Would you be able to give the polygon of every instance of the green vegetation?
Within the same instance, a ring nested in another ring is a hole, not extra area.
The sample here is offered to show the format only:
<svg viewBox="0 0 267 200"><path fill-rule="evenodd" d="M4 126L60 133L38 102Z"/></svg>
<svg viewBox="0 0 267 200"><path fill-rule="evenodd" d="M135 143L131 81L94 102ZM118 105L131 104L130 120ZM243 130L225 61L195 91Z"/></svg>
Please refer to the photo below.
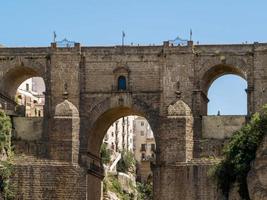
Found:
<svg viewBox="0 0 267 200"><path fill-rule="evenodd" d="M10 178L12 174L13 170L12 157L13 155L11 145L11 122L10 117L6 116L4 112L0 111L0 154L2 157L0 160L0 196L7 200L10 200L14 198L14 194L11 183L10 182Z"/></svg>
<svg viewBox="0 0 267 200"><path fill-rule="evenodd" d="M246 179L247 175L250 170L250 163L254 160L256 155L256 151L263 137L267 130L267 106L264 106L260 113L256 113L252 118L251 121L240 130L234 133L228 144L224 147L223 152L224 157L222 161L215 166L211 173L215 179L219 188L220 188L225 197L228 198L230 189L236 181L237 185L238 183L239 190L238 190L241 197L246 200L250 200L248 192L247 183Z"/></svg>
<svg viewBox="0 0 267 200"><path fill-rule="evenodd" d="M148 183L141 183L137 182L138 199L139 200L152 200L153 198L153 189L152 182Z"/></svg>
<svg viewBox="0 0 267 200"><path fill-rule="evenodd" d="M111 160L111 153L109 149L108 150L107 145L108 144L104 143L101 145L101 149L100 153L103 165L104 164L108 164Z"/></svg>
<svg viewBox="0 0 267 200"><path fill-rule="evenodd" d="M104 178L103 185L103 189L105 194L108 191L110 191L116 194L117 195L119 199L124 200L133 200L134 198L134 194L131 193L129 194L124 191L123 190L121 185L116 176L112 175L108 175Z"/></svg>
<svg viewBox="0 0 267 200"><path fill-rule="evenodd" d="M133 172L135 167L136 162L135 161L134 154L132 152L128 151L124 151L120 154L122 154L122 158L120 160L117 165L117 170L120 172L126 173L129 172Z"/></svg>

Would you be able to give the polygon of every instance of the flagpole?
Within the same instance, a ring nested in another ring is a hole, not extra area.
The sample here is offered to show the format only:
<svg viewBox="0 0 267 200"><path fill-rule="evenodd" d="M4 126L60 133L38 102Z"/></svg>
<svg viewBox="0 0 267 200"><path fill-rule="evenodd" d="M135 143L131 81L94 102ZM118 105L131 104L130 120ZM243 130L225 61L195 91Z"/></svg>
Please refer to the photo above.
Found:
<svg viewBox="0 0 267 200"><path fill-rule="evenodd" d="M124 31L122 31L122 46L124 46L124 41L125 35Z"/></svg>
<svg viewBox="0 0 267 200"><path fill-rule="evenodd" d="M55 44L56 41L56 36L57 38L56 33L54 30L53 35L53 41Z"/></svg>

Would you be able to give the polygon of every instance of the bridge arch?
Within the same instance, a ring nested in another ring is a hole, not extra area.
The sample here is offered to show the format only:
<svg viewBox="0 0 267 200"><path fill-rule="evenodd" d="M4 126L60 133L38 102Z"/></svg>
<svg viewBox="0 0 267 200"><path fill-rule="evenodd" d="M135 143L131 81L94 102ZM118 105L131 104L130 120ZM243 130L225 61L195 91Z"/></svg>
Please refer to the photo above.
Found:
<svg viewBox="0 0 267 200"><path fill-rule="evenodd" d="M131 115L135 115L140 116L146 118L152 129L154 133L155 141L157 137L157 132L159 116L157 110L152 108L148 104L141 100L137 100L137 103L130 105L120 105L110 106L112 99L107 99L96 106L91 112L94 117L91 127L88 134L88 142L87 151L96 156L100 156L100 148L104 137L109 127L117 120L122 117Z"/></svg>
<svg viewBox="0 0 267 200"><path fill-rule="evenodd" d="M38 70L31 67L21 66L17 66L13 67L4 73L2 80L0 80L0 88L2 92L6 94L10 97L14 97L17 89L22 82L32 77L40 77L44 79L45 82L45 79L44 72Z"/></svg>
<svg viewBox="0 0 267 200"><path fill-rule="evenodd" d="M87 153L88 157L86 162L89 167L89 173L87 177L87 194L90 199L100 199L101 193L101 181L103 177L102 175L94 172L94 170L99 171L96 169L103 168L100 160L100 151L103 140L106 134L109 127L117 120L122 117L131 115L135 115L144 117L148 122L153 132L155 139L156 147L157 145L158 125L159 115L158 108L155 108L144 101L138 98L133 98L126 93L120 93L120 95L114 95L113 97L105 99L94 107L89 114L90 118L89 122L90 124L87 131L88 136ZM90 193L95 190L94 194ZM157 160L157 154L156 157Z"/></svg>
<svg viewBox="0 0 267 200"><path fill-rule="evenodd" d="M201 79L201 87L203 91L204 91L206 95L208 91L213 82L220 77L226 75L230 74L239 76L244 79L247 80L247 73L242 69L232 65L220 64L218 64L208 69L204 74Z"/></svg>
<svg viewBox="0 0 267 200"><path fill-rule="evenodd" d="M208 111L208 105L209 101L208 96L208 92L210 88L214 81L221 77L225 75L235 75L240 77L246 81L248 86L252 83L247 82L251 79L248 78L249 74L249 69L245 64L244 62L240 62L236 61L234 62L230 62L234 64L231 64L225 63L216 64L212 66L205 66L207 67L201 71L200 76L200 84L198 85L202 93L201 97L202 101L201 100L202 115L207 115ZM247 106L248 108L250 103L249 101L250 97L248 96L246 102L247 100ZM248 111L249 113L249 109L247 109Z"/></svg>

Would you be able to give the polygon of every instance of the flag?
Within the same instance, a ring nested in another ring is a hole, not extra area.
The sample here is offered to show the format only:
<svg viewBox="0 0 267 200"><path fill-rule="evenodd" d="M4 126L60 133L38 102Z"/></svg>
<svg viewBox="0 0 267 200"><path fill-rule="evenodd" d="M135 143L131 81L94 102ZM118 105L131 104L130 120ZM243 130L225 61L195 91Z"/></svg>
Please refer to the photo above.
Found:
<svg viewBox="0 0 267 200"><path fill-rule="evenodd" d="M122 37L125 37L125 33L126 32L122 31Z"/></svg>

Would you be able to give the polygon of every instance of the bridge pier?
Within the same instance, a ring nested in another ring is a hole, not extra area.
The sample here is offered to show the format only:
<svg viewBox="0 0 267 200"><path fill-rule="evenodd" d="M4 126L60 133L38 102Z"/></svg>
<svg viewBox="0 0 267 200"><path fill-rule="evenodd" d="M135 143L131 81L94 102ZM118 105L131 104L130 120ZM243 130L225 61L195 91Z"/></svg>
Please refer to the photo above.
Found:
<svg viewBox="0 0 267 200"><path fill-rule="evenodd" d="M214 163L207 161L206 162L200 161L190 161L192 162L187 162L170 165L157 165L153 167L153 179L154 184L153 191L153 199L156 200L209 200L213 200L218 199L218 191L215 184L212 181L207 175L210 168Z"/></svg>

